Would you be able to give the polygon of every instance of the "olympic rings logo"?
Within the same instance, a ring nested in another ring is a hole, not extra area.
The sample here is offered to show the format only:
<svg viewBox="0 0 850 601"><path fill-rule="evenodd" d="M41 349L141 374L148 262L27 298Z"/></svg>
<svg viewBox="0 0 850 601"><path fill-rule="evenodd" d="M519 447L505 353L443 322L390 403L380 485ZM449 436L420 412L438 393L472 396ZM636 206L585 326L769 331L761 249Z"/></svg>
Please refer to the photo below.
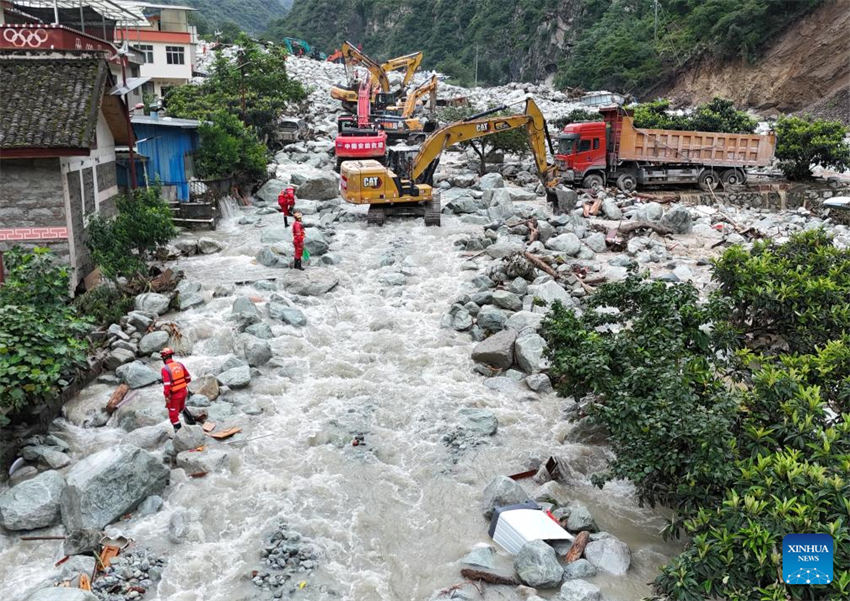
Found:
<svg viewBox="0 0 850 601"><path fill-rule="evenodd" d="M27 46L32 47L38 47L48 41L48 33L42 29L4 29L3 34L4 40L10 43L14 46L20 48Z"/></svg>

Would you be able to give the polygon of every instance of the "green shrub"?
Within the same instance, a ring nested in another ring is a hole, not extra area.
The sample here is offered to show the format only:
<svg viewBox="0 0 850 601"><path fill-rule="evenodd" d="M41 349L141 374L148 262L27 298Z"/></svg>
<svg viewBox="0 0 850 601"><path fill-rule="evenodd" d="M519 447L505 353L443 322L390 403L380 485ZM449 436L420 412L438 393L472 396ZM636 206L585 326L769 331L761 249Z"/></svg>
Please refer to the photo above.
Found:
<svg viewBox="0 0 850 601"><path fill-rule="evenodd" d="M4 258L8 271L6 282L0 288L0 425L7 423L11 415L52 398L59 392L60 379L69 379L85 364L86 334L89 329L87 321L80 318L74 307L68 305L69 296L69 273L67 267L57 265L48 249L38 247L29 253L17 248L5 253Z"/></svg>
<svg viewBox="0 0 850 601"><path fill-rule="evenodd" d="M703 131L737 133L753 133L757 125L757 121L745 112L736 110L732 101L716 97L712 101L698 106L690 115L678 115L669 113L669 100L661 99L637 105L634 109L634 123L636 127L656 129L672 129L694 131Z"/></svg>
<svg viewBox="0 0 850 601"><path fill-rule="evenodd" d="M721 495L730 476L733 443L729 429L736 415L736 400L723 383L721 353L729 349L730 337L721 328L711 327L727 309L723 303L699 304L697 292L690 284L671 286L632 275L622 282L605 284L590 298L582 317L576 317L572 311L557 304L542 327L553 380L558 393L580 397L591 392L596 399L586 408L591 420L606 427L617 456L607 471L594 477L597 483L616 478L629 478L635 483L640 502L670 504L686 515L701 502Z"/></svg>
<svg viewBox="0 0 850 601"><path fill-rule="evenodd" d="M107 326L113 323L117 323L124 315L132 309L134 300L133 296L125 293L115 286L104 283L74 298L74 304L81 314L91 318L94 324L101 326Z"/></svg>
<svg viewBox="0 0 850 601"><path fill-rule="evenodd" d="M122 276L132 277L147 272L146 261L157 246L167 243L177 234L171 219L171 210L162 198L158 186L134 190L130 196L122 195L116 201L118 213L114 218L106 218L96 214L89 223L87 245L91 252L94 260L100 267L105 276L112 279Z"/></svg>
<svg viewBox="0 0 850 601"><path fill-rule="evenodd" d="M494 151L512 152L522 154L528 151L528 137L524 128L517 128L491 135L467 141L456 144L462 148L471 148L479 158L479 173L483 176L486 172L486 160L490 153ZM439 122L450 123L466 119L475 114L482 112L470 107L446 107L439 111L438 118ZM514 114L508 111L501 111L489 116L496 116Z"/></svg>
<svg viewBox="0 0 850 601"><path fill-rule="evenodd" d="M837 121L819 120L807 115L803 117L780 117L774 128L777 136L776 158L780 160L780 167L789 179L802 180L812 179L811 164L841 170L850 166L850 147L844 139L847 131L843 124Z"/></svg>
<svg viewBox="0 0 850 601"><path fill-rule="evenodd" d="M582 109L574 109L565 116L557 119L552 122L554 126L560 130L570 123L579 122L586 122L601 121L601 115L596 111L590 111Z"/></svg>
<svg viewBox="0 0 850 601"><path fill-rule="evenodd" d="M736 246L728 250L714 263L713 277L720 285L720 293L732 301L731 323L745 335L745 345L753 347L776 344L777 340L793 352L808 353L850 331L850 255L850 251L837 249L832 243L832 238L821 229L795 234L787 244L776 244L769 241L756 242L750 252Z"/></svg>

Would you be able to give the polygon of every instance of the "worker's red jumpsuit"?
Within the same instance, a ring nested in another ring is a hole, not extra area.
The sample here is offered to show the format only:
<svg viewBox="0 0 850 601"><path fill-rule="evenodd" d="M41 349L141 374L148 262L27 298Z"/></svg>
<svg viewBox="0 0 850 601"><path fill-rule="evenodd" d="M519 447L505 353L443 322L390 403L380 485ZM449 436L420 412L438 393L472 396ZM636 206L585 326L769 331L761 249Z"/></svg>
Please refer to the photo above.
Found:
<svg viewBox="0 0 850 601"><path fill-rule="evenodd" d="M191 377L187 369L180 363L171 359L166 362L161 371L162 378L164 386L164 393L170 421L173 425L179 423L179 418L180 414L184 409L188 391L188 383L191 382Z"/></svg>
<svg viewBox="0 0 850 601"><path fill-rule="evenodd" d="M295 256L296 260L300 261L302 257L304 245L304 239L305 237L303 224L299 221L295 220L292 227Z"/></svg>
<svg viewBox="0 0 850 601"><path fill-rule="evenodd" d="M295 198L294 191L292 188L288 188L281 191L278 198L278 203L284 216L285 226L288 226L288 216L292 216L295 203Z"/></svg>

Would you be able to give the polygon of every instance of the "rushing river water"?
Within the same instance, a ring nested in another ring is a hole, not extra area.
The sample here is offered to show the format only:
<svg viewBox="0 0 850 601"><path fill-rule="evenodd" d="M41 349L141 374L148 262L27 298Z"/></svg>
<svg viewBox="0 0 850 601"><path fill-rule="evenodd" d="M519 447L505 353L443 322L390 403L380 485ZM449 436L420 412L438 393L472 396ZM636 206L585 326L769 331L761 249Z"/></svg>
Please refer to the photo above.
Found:
<svg viewBox="0 0 850 601"><path fill-rule="evenodd" d="M427 600L434 591L461 581L456 562L477 543L491 543L480 508L482 490L495 475L525 470L530 459L556 455L580 465L602 466L605 450L560 442L569 426L562 416L568 402L552 394L512 396L485 388L483 377L472 372L469 335L440 328L441 317L456 296L469 291L463 258L451 243L461 235L478 228L445 216L443 228L425 228L421 219L391 220L382 228L368 227L363 219L337 225L330 249L341 261L334 266L309 265L308 270L326 270L339 278L339 285L325 296L296 300L309 319L306 328L273 325L275 362L286 364L285 377L274 364L261 367L250 388L231 394L234 405L263 411L248 417L238 410L231 423L243 425L248 442L232 444L232 469L192 480L175 471L160 513L118 523L111 528L170 558L159 584L144 598L175 601L240 601L259 597L249 572L264 568L259 553L264 536L282 519L322 548L320 567L294 599ZM216 366L222 361L216 339L227 339L234 325L227 319L235 296L210 298L217 284L255 279L261 274L281 275L254 264L262 228L239 225L230 217L211 235L227 245L223 253L180 260L188 279L202 282L208 303L170 316L194 342L194 352L183 361L194 375ZM632 601L644 596L659 564L677 550L657 535L664 519L635 505L630 485L615 482L600 490L580 481L569 484L572 497L587 504L600 527L630 544L633 565L626 577L598 576L592 580L613 600ZM29 588L54 572L53 563L61 557L60 542L27 543L0 533L0 600L24 599ZM460 450L449 448L441 438L459 422L458 410L467 407L487 408L499 418L499 433L476 446ZM56 432L71 443L74 457L119 443L126 433L110 426L89 430L65 421ZM168 542L169 517L180 508L186 508L191 523L184 543ZM112 387L93 383L68 410L103 405ZM402 269L409 275L404 286L383 285L379 276ZM244 285L235 294L268 298L272 292ZM263 216L265 224L281 225L279 215ZM395 265L381 266L387 254L396 258ZM363 435L364 445L352 446L354 436Z"/></svg>

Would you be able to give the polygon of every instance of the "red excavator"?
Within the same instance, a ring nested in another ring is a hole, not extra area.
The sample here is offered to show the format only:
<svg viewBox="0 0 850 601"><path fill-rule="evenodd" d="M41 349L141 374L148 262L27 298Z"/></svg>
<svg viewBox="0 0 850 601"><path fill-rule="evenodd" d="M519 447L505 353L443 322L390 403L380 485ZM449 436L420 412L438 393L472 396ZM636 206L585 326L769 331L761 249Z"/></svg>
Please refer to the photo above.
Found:
<svg viewBox="0 0 850 601"><path fill-rule="evenodd" d="M359 85L358 91L357 116L349 115L343 115L338 118L338 134L335 140L336 171L338 172L343 161L350 160L374 159L383 163L385 159L388 134L371 121L371 96L372 88L370 79L366 77Z"/></svg>

